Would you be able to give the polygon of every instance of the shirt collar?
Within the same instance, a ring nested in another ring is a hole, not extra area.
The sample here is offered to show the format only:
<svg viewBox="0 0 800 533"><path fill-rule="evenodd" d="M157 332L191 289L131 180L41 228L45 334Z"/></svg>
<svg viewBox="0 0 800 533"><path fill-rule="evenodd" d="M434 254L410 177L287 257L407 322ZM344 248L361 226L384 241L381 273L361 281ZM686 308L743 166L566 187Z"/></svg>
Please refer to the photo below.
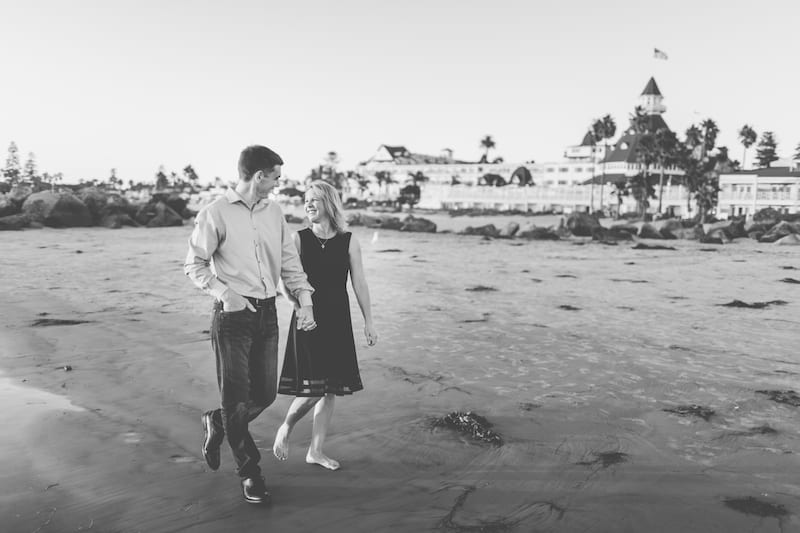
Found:
<svg viewBox="0 0 800 533"><path fill-rule="evenodd" d="M246 201L242 197L234 188L230 187L225 191L225 196L229 203L233 204L237 202L241 202L242 204L247 205ZM266 206L270 201L266 198L261 198L256 202L255 206Z"/></svg>

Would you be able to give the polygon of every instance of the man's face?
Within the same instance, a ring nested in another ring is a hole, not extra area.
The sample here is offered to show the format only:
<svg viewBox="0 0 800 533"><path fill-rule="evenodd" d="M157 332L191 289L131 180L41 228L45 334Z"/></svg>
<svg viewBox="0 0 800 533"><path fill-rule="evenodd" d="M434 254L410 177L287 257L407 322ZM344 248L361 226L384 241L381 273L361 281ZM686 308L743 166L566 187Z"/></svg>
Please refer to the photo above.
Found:
<svg viewBox="0 0 800 533"><path fill-rule="evenodd" d="M276 165L270 172L260 171L256 174L255 178L257 181L257 185L256 190L258 194L259 198L266 198L272 191L276 187L278 180L281 176L281 165Z"/></svg>

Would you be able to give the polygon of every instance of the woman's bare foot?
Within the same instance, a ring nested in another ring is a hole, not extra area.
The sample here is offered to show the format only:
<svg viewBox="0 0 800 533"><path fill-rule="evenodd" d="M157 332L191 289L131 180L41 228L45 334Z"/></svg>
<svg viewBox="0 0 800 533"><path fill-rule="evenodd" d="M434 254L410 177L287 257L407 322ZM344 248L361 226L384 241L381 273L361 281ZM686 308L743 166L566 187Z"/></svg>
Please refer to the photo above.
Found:
<svg viewBox="0 0 800 533"><path fill-rule="evenodd" d="M273 447L273 452L276 458L280 460L285 460L288 458L289 448L288 437L289 439L289 426L285 423L278 428Z"/></svg>
<svg viewBox="0 0 800 533"><path fill-rule="evenodd" d="M306 462L309 464L317 464L325 468L332 470L337 470L340 468L340 464L335 460L328 457L320 452L316 453L309 451L306 457Z"/></svg>

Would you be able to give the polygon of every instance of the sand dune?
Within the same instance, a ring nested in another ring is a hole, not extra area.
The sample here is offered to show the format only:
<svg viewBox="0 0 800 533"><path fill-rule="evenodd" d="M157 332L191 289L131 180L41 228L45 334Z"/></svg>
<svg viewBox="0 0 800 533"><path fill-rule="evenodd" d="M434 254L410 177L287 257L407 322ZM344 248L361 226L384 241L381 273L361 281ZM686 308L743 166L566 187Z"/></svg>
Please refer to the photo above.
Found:
<svg viewBox="0 0 800 533"><path fill-rule="evenodd" d="M208 332L210 302L181 274L189 228L110 230L96 228L15 232L2 235L3 300L0 336L0 395L9 407L0 453L0 507L4 531L198 531L608 531L800 531L800 408L773 401L759 390L799 390L800 288L783 280L800 268L800 254L792 249L743 241L704 252L697 242L673 241L674 250L633 250L631 244L609 247L594 243L505 241L449 234L410 234L354 228L361 242L381 342L367 349L355 298L351 298L365 391L339 401L327 451L344 465L337 473L303 463L310 435L309 421L303 421L292 436L290 460L281 463L268 456L274 434L291 398L281 397L254 425L274 503L264 509L243 504L227 448L220 472L209 472L200 455L200 414L218 401ZM472 410L488 418L503 438L503 446L478 444L446 428L433 428L432 420L453 411ZM722 306L732 301L788 303L755 310ZM448 221L450 228L487 223L465 218ZM280 301L281 332L285 333L290 310ZM691 415L692 404L714 412L706 418Z"/></svg>

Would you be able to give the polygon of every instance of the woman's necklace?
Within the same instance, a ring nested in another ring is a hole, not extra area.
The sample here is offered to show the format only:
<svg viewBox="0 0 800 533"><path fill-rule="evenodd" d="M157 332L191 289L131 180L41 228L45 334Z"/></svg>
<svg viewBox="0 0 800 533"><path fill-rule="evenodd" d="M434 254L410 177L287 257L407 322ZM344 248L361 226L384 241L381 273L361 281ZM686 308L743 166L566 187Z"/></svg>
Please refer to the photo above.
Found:
<svg viewBox="0 0 800 533"><path fill-rule="evenodd" d="M312 233L320 245L322 250L324 250L327 242L335 236L335 235L328 238L322 239L315 233L312 228Z"/></svg>

